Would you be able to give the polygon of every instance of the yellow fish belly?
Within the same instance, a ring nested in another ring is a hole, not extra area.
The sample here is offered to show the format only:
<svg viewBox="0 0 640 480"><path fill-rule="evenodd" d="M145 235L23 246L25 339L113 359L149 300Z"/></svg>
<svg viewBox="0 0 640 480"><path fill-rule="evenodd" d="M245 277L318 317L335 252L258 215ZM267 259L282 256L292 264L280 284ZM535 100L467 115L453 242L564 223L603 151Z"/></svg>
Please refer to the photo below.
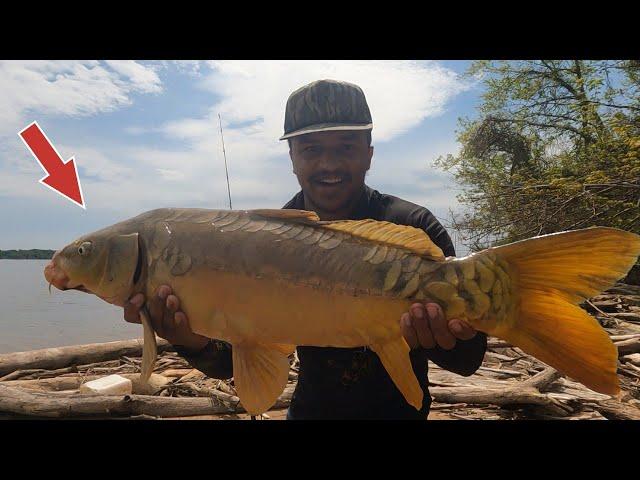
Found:
<svg viewBox="0 0 640 480"><path fill-rule="evenodd" d="M183 300L184 308L194 332L234 343L251 340L268 343L342 347L352 347L375 344L399 336L399 317L407 308L406 300L380 296L358 296L292 283L282 280L251 278L239 273L199 270L188 276L178 277L172 280L176 294Z"/></svg>

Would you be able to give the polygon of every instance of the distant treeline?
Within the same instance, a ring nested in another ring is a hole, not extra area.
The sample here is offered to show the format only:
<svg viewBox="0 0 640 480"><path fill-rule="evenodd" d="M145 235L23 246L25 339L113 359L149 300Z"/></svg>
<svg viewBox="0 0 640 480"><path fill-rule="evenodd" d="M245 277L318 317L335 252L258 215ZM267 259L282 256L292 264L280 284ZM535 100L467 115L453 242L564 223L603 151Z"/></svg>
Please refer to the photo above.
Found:
<svg viewBox="0 0 640 480"><path fill-rule="evenodd" d="M51 259L55 251L53 250L32 249L28 250L0 250L0 259Z"/></svg>

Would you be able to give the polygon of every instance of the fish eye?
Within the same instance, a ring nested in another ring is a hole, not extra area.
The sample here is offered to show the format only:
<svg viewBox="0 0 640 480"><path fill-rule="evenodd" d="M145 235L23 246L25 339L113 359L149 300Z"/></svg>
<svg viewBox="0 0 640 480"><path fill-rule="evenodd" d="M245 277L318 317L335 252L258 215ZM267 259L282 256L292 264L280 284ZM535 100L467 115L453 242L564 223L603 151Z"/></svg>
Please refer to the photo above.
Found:
<svg viewBox="0 0 640 480"><path fill-rule="evenodd" d="M78 254L82 256L85 256L89 254L91 250L91 246L92 246L91 242L83 242L78 248Z"/></svg>

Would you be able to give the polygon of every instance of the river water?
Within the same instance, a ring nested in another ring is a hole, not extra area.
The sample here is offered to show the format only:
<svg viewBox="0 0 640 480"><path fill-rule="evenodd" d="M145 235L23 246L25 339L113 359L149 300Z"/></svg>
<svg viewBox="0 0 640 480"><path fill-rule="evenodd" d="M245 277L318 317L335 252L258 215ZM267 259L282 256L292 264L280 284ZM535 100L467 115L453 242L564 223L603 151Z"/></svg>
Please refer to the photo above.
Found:
<svg viewBox="0 0 640 480"><path fill-rule="evenodd" d="M62 292L53 287L50 294L43 273L44 268L48 260L0 260L0 353L23 351L51 347L104 342L137 338L142 338L142 325L125 323L122 308L111 305L93 295L76 291L68 291Z"/></svg>

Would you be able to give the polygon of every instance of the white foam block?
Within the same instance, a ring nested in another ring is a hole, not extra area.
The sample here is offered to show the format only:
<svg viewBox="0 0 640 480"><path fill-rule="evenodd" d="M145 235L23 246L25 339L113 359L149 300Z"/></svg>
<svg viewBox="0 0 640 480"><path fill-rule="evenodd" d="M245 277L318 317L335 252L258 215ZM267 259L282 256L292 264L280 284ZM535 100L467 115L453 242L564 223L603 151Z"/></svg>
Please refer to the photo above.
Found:
<svg viewBox="0 0 640 480"><path fill-rule="evenodd" d="M95 393L105 395L117 395L132 394L132 381L119 375L115 374L98 379L86 383L80 386L80 393Z"/></svg>

